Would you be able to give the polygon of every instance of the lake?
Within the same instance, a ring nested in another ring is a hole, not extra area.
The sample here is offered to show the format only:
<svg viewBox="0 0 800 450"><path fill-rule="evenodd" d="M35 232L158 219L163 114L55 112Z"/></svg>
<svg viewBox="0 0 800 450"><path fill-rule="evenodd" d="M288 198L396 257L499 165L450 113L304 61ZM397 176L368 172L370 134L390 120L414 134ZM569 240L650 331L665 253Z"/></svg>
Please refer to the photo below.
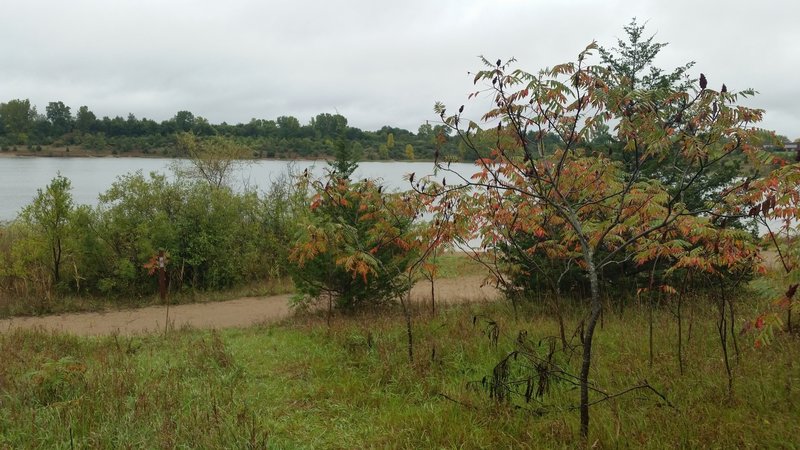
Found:
<svg viewBox="0 0 800 450"><path fill-rule="evenodd" d="M172 176L170 165L182 160L155 158L116 158L112 157L88 158L1 157L0 162L0 221L13 220L22 208L36 196L38 189L43 188L59 173L71 180L73 197L76 204L97 205L99 194L106 191L119 176L140 170L144 173L156 172ZM239 169L234 175L234 184L236 188L252 187L258 190L264 190L291 167L298 174L307 168L317 175L322 176L327 165L326 161L298 161L258 160ZM433 162L361 162L354 175L354 179L369 178L380 178L389 189L406 190L410 184L402 178L413 171L418 177L433 173ZM476 171L474 165L466 163L453 163L452 168L460 173L468 175Z"/></svg>
<svg viewBox="0 0 800 450"><path fill-rule="evenodd" d="M4 157L0 157L0 222L14 220L21 209L35 197L39 188L44 188L59 172L71 180L73 197L76 204L97 205L99 194L106 191L119 176L140 170L144 173L158 172L172 177L170 165L177 162L186 164L185 160L158 158L119 158L113 157L89 158ZM247 186L263 191L275 180L291 168L298 174L307 168L318 176L323 175L328 164L324 161L257 160L240 168L234 175L234 186L241 189ZM354 175L354 179L369 178L381 179L389 189L404 190L409 189L409 183L402 178L413 171L417 177L432 174L434 167L432 162L423 162L361 162ZM476 167L469 163L452 163L451 168L466 177L477 171ZM773 226L779 226L779 221L771 221ZM759 227L762 234L767 231Z"/></svg>

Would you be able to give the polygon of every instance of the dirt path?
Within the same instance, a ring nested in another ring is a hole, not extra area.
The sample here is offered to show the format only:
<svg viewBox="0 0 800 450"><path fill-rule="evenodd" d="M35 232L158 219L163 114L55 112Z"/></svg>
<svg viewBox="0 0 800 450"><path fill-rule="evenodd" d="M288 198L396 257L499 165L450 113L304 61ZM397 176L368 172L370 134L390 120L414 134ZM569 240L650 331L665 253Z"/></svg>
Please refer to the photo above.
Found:
<svg viewBox="0 0 800 450"><path fill-rule="evenodd" d="M64 332L77 335L108 335L112 334L129 335L159 331L164 329L166 310L164 306L152 306L136 309L86 313L77 313L35 317L23 317L0 320L0 333L15 329L39 329ZM288 317L292 312L288 305L289 295L242 298L228 301L178 305L169 308L169 318L171 326L178 329L184 326L199 328L214 328L245 327L260 323L276 321ZM435 287L437 303L461 303L493 299L499 294L493 288L480 286L482 276L469 276L452 279L437 280ZM430 302L430 283L424 282L412 288L412 301Z"/></svg>

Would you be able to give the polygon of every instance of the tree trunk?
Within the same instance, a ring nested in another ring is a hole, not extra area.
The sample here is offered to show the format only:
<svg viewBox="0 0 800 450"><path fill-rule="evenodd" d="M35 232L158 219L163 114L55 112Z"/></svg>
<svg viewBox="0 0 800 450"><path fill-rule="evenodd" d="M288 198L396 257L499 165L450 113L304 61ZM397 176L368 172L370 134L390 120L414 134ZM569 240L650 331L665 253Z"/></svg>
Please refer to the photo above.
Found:
<svg viewBox="0 0 800 450"><path fill-rule="evenodd" d="M737 364L740 358L740 352L737 339L735 327L735 316L733 298L727 300L729 310L730 324L730 335L733 342Z"/></svg>
<svg viewBox="0 0 800 450"><path fill-rule="evenodd" d="M57 237L52 248L53 258L53 274L54 284L57 285L60 281L60 271L61 249L61 242Z"/></svg>
<svg viewBox="0 0 800 450"><path fill-rule="evenodd" d="M581 436L585 441L588 437L589 429L589 392L588 379L591 366L591 355L594 330L596 326L602 310L602 305L600 299L598 278L595 264L592 257L588 258L588 274L590 279L591 293L591 311L585 333L583 344L583 357L580 374L580 430Z"/></svg>
<svg viewBox="0 0 800 450"><path fill-rule="evenodd" d="M405 318L406 323L407 341L407 347L409 362L413 364L413 335L411 313L409 309L410 295L410 291L405 295L405 300L403 295L400 295L401 304Z"/></svg>

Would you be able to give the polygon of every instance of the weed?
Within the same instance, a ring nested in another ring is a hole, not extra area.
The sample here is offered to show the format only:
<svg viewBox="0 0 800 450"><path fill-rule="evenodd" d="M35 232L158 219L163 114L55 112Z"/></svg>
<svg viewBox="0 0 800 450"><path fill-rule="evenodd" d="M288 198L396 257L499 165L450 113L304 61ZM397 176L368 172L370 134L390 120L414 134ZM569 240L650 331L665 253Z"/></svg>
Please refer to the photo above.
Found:
<svg viewBox="0 0 800 450"><path fill-rule="evenodd" d="M580 361L560 345L559 322L543 314L547 305L521 307L516 314L504 302L437 308L437 314L413 309L418 356L410 366L406 352L405 317L398 307L333 317L329 328L324 314L312 314L279 324L221 331L175 330L166 340L160 336L79 338L35 332L11 331L0 335L0 448L70 448L70 437L75 448L159 447L242 448L352 448L397 447L428 448L457 447L570 448L579 445L576 387L569 374L575 373ZM791 448L796 445L796 417L800 416L797 365L792 363L800 354L794 337L776 336L771 346L757 350L742 344L734 373L737 387L728 401L726 368L720 355L715 307L698 299L684 305L695 318L692 341L683 342L683 375L672 353L677 332L671 310L655 308L653 368L648 367L648 308L633 306L607 315L605 326L596 336L597 367L591 374L593 410L592 435L598 447L709 447L722 448L755 447ZM577 327L582 311L563 310L570 330ZM486 320L472 326L475 317L488 318L496 325L486 328ZM494 375L495 399L489 398L488 388Z"/></svg>

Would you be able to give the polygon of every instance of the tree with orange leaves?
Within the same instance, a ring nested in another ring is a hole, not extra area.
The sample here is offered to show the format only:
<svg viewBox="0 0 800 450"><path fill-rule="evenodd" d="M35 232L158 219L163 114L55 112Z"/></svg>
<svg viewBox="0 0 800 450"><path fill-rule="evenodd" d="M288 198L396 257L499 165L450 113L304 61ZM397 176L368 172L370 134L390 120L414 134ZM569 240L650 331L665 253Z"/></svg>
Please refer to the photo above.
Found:
<svg viewBox="0 0 800 450"><path fill-rule="evenodd" d="M318 181L305 176L300 182L309 185L313 192L308 211L290 255L290 259L294 266L292 273L298 294L296 298L301 304L328 298L340 309L351 310L367 304L376 304L394 301L411 287L411 278L406 275L417 257L420 243L419 230L413 223L418 216L413 197L384 192L383 187L373 180L352 181L348 178L334 174Z"/></svg>
<svg viewBox="0 0 800 450"><path fill-rule="evenodd" d="M579 54L578 60L533 74L512 67L513 61L483 61L486 68L475 74L475 83L485 83L484 88L470 94L470 98L488 97L492 105L481 118L485 125L466 119L463 106L450 116L442 103L435 106L445 125L454 130L475 158L478 172L468 179L437 160L438 171L448 177L421 179L414 186L433 212L450 218L436 222L478 260L496 260L498 245L512 243L518 234L535 238L523 252L543 255L567 268L578 267L589 285L588 313L582 335L583 355L579 373L581 434L588 437L590 397L590 375L594 332L602 310L600 273L611 267L631 262L642 264L664 258L674 270L695 269L715 273L758 258L745 232L727 229L725 220L743 215L730 205L730 190L709 193L703 204L690 206L682 200L706 174L733 157L742 157L755 166L765 153L753 144L754 124L760 121L763 111L738 105L739 100L752 95L752 91L731 92L724 86L719 90L710 89L706 77L701 73L698 85L687 91L668 86L645 90L621 89L608 69L588 63L597 47L594 43ZM625 155L625 164L591 148L591 140L612 127ZM644 166L661 163L665 165L656 178L645 174ZM483 147L487 134L495 136L490 147ZM503 273L496 271L497 282L502 282ZM555 136L555 145L547 144Z"/></svg>

